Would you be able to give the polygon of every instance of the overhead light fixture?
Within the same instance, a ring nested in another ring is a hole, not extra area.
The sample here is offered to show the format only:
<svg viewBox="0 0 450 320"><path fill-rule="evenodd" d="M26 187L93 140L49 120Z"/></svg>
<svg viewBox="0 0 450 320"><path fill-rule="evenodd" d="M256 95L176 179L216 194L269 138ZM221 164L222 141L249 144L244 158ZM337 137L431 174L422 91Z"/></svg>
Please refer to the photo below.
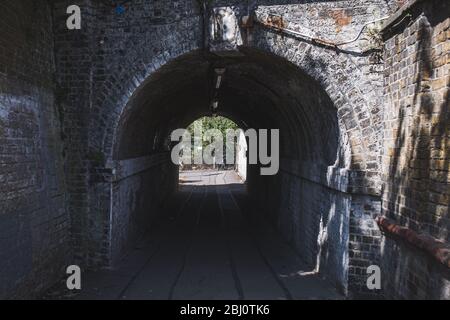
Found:
<svg viewBox="0 0 450 320"><path fill-rule="evenodd" d="M226 69L224 68L216 68L215 70L216 76L217 74L215 88L218 89L219 89L222 81L223 74L225 73Z"/></svg>
<svg viewBox="0 0 450 320"><path fill-rule="evenodd" d="M221 75L223 75L225 73L226 69L224 68L215 68L215 70L216 74Z"/></svg>
<svg viewBox="0 0 450 320"><path fill-rule="evenodd" d="M220 75L218 75L216 81L216 89L219 89L221 84L222 78L222 76Z"/></svg>

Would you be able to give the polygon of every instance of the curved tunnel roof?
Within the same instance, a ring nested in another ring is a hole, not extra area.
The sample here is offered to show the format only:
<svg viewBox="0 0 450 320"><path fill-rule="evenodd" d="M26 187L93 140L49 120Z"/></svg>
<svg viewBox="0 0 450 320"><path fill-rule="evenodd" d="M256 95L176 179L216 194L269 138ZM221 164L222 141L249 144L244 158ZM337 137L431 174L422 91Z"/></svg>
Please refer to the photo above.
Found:
<svg viewBox="0 0 450 320"><path fill-rule="evenodd" d="M173 129L185 127L199 117L211 115L211 104L214 92L215 68L225 68L223 80L216 96L219 103L218 114L228 117L244 128L264 129L280 129L280 151L282 157L289 158L322 160L327 163L333 163L336 158L338 131L336 110L324 90L312 79L293 64L273 55L248 48L241 48L243 56L225 58L197 51L182 56L165 65L147 79L135 92L123 112L120 120L115 148L115 159L122 159L138 157L164 150L164 142Z"/></svg>

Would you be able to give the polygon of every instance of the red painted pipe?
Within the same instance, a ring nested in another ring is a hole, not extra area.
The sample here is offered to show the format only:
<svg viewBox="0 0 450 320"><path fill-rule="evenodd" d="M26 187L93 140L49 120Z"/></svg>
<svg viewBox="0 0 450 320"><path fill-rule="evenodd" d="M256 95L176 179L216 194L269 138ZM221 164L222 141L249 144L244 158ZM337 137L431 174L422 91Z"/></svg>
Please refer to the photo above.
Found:
<svg viewBox="0 0 450 320"><path fill-rule="evenodd" d="M435 259L442 264L448 268L450 268L450 245L447 243L439 240L428 235L418 233L406 227L404 227L392 222L388 219L380 216L376 218L376 221L381 230L385 233L391 234L428 253Z"/></svg>

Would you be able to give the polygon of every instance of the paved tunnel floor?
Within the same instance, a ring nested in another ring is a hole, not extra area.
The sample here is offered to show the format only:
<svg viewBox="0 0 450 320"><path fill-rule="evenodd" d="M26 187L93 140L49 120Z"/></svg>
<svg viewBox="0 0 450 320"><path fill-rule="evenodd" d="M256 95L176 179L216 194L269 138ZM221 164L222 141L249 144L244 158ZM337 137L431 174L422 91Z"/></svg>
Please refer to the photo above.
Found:
<svg viewBox="0 0 450 320"><path fill-rule="evenodd" d="M48 298L101 299L281 299L338 299L343 298L327 282L308 270L293 250L273 229L261 222L256 224L245 214L245 187L233 171L211 171L183 172L180 176L180 190L167 213L142 240L120 263L115 269L87 273L82 276L82 291L70 297L57 292L49 293Z"/></svg>

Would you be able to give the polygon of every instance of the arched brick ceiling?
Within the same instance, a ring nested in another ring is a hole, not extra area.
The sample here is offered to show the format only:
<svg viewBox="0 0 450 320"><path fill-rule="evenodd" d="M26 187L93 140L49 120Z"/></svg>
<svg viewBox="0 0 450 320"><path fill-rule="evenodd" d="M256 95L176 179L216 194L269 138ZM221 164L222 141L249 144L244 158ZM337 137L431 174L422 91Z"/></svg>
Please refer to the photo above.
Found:
<svg viewBox="0 0 450 320"><path fill-rule="evenodd" d="M280 144L281 156L285 158L319 160L327 164L333 164L336 157L339 132L335 108L323 89L313 80L292 64L278 57L247 48L242 50L243 56L228 58L220 58L212 54L206 54L196 51L176 59L162 67L147 79L133 95L123 113L120 120L114 156L118 159L133 158L164 150L164 142L173 129L184 127L199 117L211 114L210 107L215 68L227 68L221 87L218 92L219 108L218 113L232 119L244 128L271 128L280 129ZM159 145L154 145L156 134Z"/></svg>

